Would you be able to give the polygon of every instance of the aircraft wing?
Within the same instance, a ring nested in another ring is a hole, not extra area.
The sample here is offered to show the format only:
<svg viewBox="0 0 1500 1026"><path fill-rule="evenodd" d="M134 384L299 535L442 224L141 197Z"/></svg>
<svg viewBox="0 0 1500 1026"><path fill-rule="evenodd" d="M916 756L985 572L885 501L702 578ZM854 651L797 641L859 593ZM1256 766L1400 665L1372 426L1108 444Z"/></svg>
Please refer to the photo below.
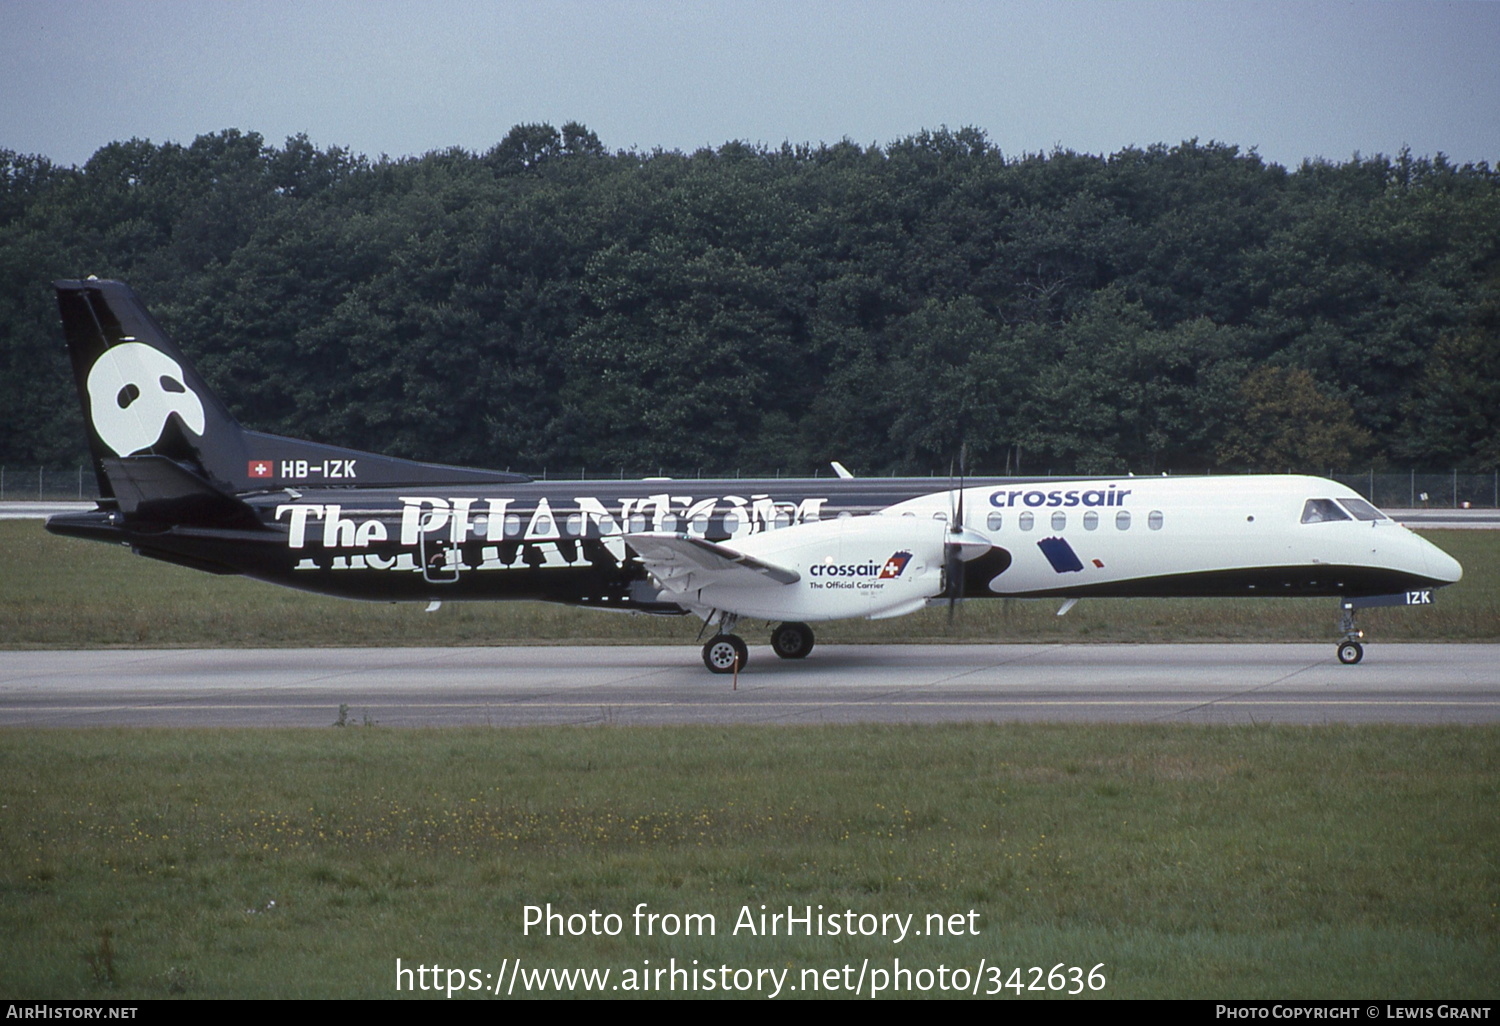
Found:
<svg viewBox="0 0 1500 1026"><path fill-rule="evenodd" d="M636 551L645 567L666 591L680 593L695 591L710 585L727 584L734 586L775 585L792 584L801 579L798 572L762 560L725 545L680 533L646 532L625 534L625 540Z"/></svg>

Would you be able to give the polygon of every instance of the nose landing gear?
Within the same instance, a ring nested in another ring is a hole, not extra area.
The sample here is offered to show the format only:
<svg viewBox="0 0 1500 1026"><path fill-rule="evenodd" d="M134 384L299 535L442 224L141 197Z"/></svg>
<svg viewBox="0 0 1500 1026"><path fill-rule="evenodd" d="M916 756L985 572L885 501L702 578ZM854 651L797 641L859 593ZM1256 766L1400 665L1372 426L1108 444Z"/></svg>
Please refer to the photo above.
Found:
<svg viewBox="0 0 1500 1026"><path fill-rule="evenodd" d="M1362 640L1365 634L1355 623L1356 609L1391 606L1431 606L1433 602L1433 587L1421 587L1413 590L1379 595L1358 595L1341 599L1341 617L1339 626L1344 636L1338 647L1338 660L1346 665L1359 663L1363 656Z"/></svg>
<svg viewBox="0 0 1500 1026"><path fill-rule="evenodd" d="M1338 646L1337 655L1340 663L1347 665L1357 664L1362 660L1364 652L1361 640L1365 633L1357 627L1355 620L1355 606L1350 600L1342 600L1341 605L1341 616L1339 628L1344 636Z"/></svg>

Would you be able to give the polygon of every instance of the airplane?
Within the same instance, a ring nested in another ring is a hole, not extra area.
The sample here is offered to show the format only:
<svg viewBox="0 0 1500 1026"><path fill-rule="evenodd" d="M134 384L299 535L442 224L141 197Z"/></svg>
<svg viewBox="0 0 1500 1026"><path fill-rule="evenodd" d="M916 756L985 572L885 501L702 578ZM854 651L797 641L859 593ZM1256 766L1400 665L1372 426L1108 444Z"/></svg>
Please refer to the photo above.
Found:
<svg viewBox="0 0 1500 1026"><path fill-rule="evenodd" d="M701 649L708 670L736 674L748 663L748 646L734 631L742 618L774 622L770 642L777 657L800 660L815 646L810 621L901 616L934 605L989 598L1062 598L1059 616L1084 597L1335 596L1342 610L1338 659L1352 665L1364 657L1355 610L1372 605L1428 605L1434 589L1460 580L1460 564L1335 481L1303 476L1028 478L957 480L856 478L836 463L837 478L790 480L537 481L520 474L411 461L244 429L125 283L92 277L54 283L100 491L96 510L51 516L45 527L55 534L127 545L137 554L208 572L237 575L328 595L379 601L538 600L606 610L698 617L713 634Z"/></svg>

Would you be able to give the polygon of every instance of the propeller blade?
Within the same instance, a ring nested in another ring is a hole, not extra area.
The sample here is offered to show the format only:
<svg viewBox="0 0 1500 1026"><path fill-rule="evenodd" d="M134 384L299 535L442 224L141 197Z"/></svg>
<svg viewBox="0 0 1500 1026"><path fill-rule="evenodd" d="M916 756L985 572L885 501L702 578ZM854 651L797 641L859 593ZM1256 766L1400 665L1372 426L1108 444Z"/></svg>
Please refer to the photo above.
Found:
<svg viewBox="0 0 1500 1026"><path fill-rule="evenodd" d="M961 442L958 461L959 475L958 485L957 514L955 521L955 533L961 532L963 525L964 501L964 489L966 481L967 447L966 442Z"/></svg>
<svg viewBox="0 0 1500 1026"><path fill-rule="evenodd" d="M957 543L964 530L964 490L966 470L966 444L961 444L958 459L958 473L957 488L953 490L953 504L949 532L955 541L945 544L945 577L948 595L948 623L950 628L954 621L957 601L963 595L965 580L965 563L962 546ZM950 484L954 467L950 462Z"/></svg>
<svg viewBox="0 0 1500 1026"><path fill-rule="evenodd" d="M959 550L957 546L949 546L955 552L949 561L947 582L948 586L948 609L947 613L948 623L951 627L954 621L956 604L964 589L965 567L965 562L957 556Z"/></svg>

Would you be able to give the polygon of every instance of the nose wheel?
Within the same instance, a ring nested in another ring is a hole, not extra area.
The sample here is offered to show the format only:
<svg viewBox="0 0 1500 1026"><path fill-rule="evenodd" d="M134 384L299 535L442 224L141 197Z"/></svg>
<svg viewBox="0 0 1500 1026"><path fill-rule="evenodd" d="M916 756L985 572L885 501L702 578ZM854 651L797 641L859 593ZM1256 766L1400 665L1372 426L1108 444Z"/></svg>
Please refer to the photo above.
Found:
<svg viewBox="0 0 1500 1026"><path fill-rule="evenodd" d="M1344 635L1336 650L1340 663L1347 665L1357 664L1362 660L1364 652L1361 640L1365 633L1357 627L1353 603L1345 601L1341 605L1340 629Z"/></svg>
<svg viewBox="0 0 1500 1026"><path fill-rule="evenodd" d="M748 649L741 637L731 634L719 634L709 640L702 648L703 662L709 671L718 674L734 673L738 670L743 670L748 660Z"/></svg>

